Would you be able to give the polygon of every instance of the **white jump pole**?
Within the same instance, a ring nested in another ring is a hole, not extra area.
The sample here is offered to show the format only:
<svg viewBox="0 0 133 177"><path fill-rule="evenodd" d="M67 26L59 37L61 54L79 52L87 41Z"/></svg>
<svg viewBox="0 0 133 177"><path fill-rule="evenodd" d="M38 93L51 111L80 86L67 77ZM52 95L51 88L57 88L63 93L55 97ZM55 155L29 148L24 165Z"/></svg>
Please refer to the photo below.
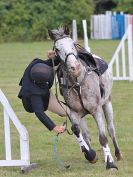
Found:
<svg viewBox="0 0 133 177"><path fill-rule="evenodd" d="M73 20L72 23L72 38L74 42L77 42L78 41L77 32L77 27L76 20Z"/></svg>
<svg viewBox="0 0 133 177"><path fill-rule="evenodd" d="M82 20L83 25L84 37L84 46L87 51L90 52L90 48L88 42L87 28L87 24L86 20Z"/></svg>

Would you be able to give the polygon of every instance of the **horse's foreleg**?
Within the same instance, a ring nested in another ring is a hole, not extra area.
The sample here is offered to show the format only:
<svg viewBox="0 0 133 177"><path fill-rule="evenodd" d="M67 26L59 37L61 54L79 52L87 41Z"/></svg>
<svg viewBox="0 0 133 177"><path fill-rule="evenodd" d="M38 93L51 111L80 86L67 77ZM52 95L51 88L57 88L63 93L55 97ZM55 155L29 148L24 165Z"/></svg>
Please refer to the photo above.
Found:
<svg viewBox="0 0 133 177"><path fill-rule="evenodd" d="M76 137L78 143L82 152L86 151L85 150L85 149L89 151L90 149L90 148L85 141L80 131L79 126L80 125L74 124L72 126L72 130Z"/></svg>
<svg viewBox="0 0 133 177"><path fill-rule="evenodd" d="M89 147L85 141L80 131L80 125L79 127L80 120L81 118L74 112L75 113L71 113L72 125L72 130L76 137L76 138L81 150L84 154L86 159L90 161L91 163L95 163L97 160L96 152Z"/></svg>
<svg viewBox="0 0 133 177"><path fill-rule="evenodd" d="M104 114L107 122L107 126L109 134L113 142L115 149L115 155L117 158L117 160L121 160L122 159L122 155L119 148L116 137L115 133L115 129L113 121L113 110L111 101L108 101L103 107Z"/></svg>
<svg viewBox="0 0 133 177"><path fill-rule="evenodd" d="M110 151L110 149L108 145L108 141L105 133L105 123L103 119L103 115L102 108L99 106L97 109L97 110L94 115L93 115L96 121L98 127L99 135L99 140L101 145L103 149L106 166L106 169L115 168L117 168L115 164L114 165L114 160Z"/></svg>
<svg viewBox="0 0 133 177"><path fill-rule="evenodd" d="M76 137L78 143L82 152L83 152L83 147L85 147L88 151L90 149L88 145L86 143L80 131L80 123L81 119L79 115L75 112L72 112L71 110L70 118L71 116L72 124L72 130Z"/></svg>
<svg viewBox="0 0 133 177"><path fill-rule="evenodd" d="M89 131L85 118L82 118L80 121L80 125L82 132L83 137L85 141L90 148L91 144L91 142L90 144L91 140L91 139Z"/></svg>

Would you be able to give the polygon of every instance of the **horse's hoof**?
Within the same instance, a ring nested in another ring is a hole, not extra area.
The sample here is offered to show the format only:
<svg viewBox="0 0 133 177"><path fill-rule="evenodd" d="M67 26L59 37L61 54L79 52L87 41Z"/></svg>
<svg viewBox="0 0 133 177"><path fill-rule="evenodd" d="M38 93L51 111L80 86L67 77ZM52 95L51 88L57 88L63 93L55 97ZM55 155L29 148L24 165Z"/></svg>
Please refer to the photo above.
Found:
<svg viewBox="0 0 133 177"><path fill-rule="evenodd" d="M96 163L98 160L98 158L97 153L92 161L89 162L92 163Z"/></svg>
<svg viewBox="0 0 133 177"><path fill-rule="evenodd" d="M115 162L110 162L106 165L106 169L117 169L118 171L118 167L113 163Z"/></svg>
<svg viewBox="0 0 133 177"><path fill-rule="evenodd" d="M117 161L119 161L123 159L121 152L120 152L116 154Z"/></svg>
<svg viewBox="0 0 133 177"><path fill-rule="evenodd" d="M109 157L107 160L106 169L117 169L118 171L118 167L113 163L115 162L109 162Z"/></svg>
<svg viewBox="0 0 133 177"><path fill-rule="evenodd" d="M87 160L91 163L96 163L98 159L96 152L92 149L88 150L90 151L86 150L84 151L84 155Z"/></svg>

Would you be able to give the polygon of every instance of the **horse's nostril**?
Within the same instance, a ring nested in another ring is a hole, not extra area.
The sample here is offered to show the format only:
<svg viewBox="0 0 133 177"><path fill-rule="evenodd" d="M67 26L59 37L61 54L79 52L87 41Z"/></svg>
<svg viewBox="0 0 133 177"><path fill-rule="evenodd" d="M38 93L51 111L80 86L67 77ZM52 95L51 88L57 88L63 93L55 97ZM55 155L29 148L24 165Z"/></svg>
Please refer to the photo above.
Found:
<svg viewBox="0 0 133 177"><path fill-rule="evenodd" d="M80 70L80 63L79 65L73 66L71 66L71 70L74 72Z"/></svg>
<svg viewBox="0 0 133 177"><path fill-rule="evenodd" d="M72 70L75 71L75 67L71 67Z"/></svg>

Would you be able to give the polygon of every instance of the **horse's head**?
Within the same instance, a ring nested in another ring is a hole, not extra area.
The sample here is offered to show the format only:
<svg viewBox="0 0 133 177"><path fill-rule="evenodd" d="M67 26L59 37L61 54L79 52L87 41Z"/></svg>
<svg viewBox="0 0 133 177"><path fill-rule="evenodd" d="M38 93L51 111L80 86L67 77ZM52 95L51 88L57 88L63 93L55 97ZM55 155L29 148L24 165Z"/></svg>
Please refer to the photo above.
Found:
<svg viewBox="0 0 133 177"><path fill-rule="evenodd" d="M59 28L57 31L57 29L53 30L49 30L49 35L52 40L54 40L54 48L56 52L60 57L61 60L66 64L68 69L70 73L72 73L73 76L77 77L79 76L81 71L80 64L78 60L78 56L74 41L70 38L69 32L69 28L67 27L63 28Z"/></svg>

